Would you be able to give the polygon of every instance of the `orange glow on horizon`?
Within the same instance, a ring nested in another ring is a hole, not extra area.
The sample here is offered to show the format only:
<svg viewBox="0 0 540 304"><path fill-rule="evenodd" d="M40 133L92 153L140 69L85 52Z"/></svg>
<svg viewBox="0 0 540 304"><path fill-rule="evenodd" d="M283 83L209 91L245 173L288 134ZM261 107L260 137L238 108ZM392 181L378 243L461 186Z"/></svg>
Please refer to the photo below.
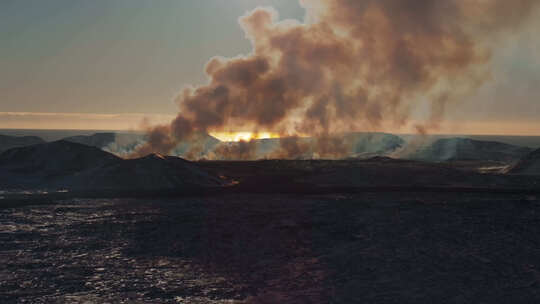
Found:
<svg viewBox="0 0 540 304"><path fill-rule="evenodd" d="M279 134L270 132L250 132L245 131L241 132L210 132L210 135L222 141L228 142L232 142L247 141L258 139L262 139L279 138L280 136Z"/></svg>
<svg viewBox="0 0 540 304"><path fill-rule="evenodd" d="M145 131L141 126L143 121L148 125L168 124L176 116L172 114L146 114L134 113L112 114L77 113L51 113L29 112L0 112L0 129L29 129L58 130L133 131ZM458 121L446 120L436 129L428 129L428 134L435 135L439 134L484 135L531 136L540 136L540 122L536 121ZM210 133L217 138L224 141L234 141L255 139L274 138L293 136L307 137L309 134L297 134L293 132L281 135L274 132L251 132L247 131L231 132L214 131ZM397 134L413 134L417 132L413 126L423 122L411 120L407 125L397 128L384 124L377 128L350 130L352 132L383 132Z"/></svg>

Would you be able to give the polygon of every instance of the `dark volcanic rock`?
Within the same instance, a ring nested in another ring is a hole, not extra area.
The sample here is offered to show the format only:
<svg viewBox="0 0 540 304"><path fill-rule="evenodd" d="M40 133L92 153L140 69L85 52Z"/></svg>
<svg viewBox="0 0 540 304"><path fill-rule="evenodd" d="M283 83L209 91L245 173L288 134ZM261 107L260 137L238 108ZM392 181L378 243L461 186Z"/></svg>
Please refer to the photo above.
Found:
<svg viewBox="0 0 540 304"><path fill-rule="evenodd" d="M92 146L99 148L103 148L115 142L116 138L116 133L97 133L92 135L87 136L83 135L64 138L63 140L76 143Z"/></svg>
<svg viewBox="0 0 540 304"><path fill-rule="evenodd" d="M103 151L97 148L75 143L64 141L56 141L56 142L41 144L25 147L11 149L5 152L0 155L0 188L41 188L52 183L59 178L63 178L74 175L86 170L93 170L107 166L121 161L121 159L109 153Z"/></svg>
<svg viewBox="0 0 540 304"><path fill-rule="evenodd" d="M540 175L540 149L537 149L526 156L510 169L509 173L513 174L532 175Z"/></svg>
<svg viewBox="0 0 540 304"><path fill-rule="evenodd" d="M39 137L35 136L14 136L0 135L0 152L1 152L14 148L44 143L45 141Z"/></svg>
<svg viewBox="0 0 540 304"><path fill-rule="evenodd" d="M121 159L111 154L97 148L61 140L49 143L34 145L26 147L16 148L6 151L0 155L0 167L14 173L33 174L41 173L50 176L67 174L108 165L112 163L121 161Z"/></svg>
<svg viewBox="0 0 540 304"><path fill-rule="evenodd" d="M142 158L122 160L109 166L83 172L74 178L60 182L72 189L126 190L169 190L221 186L221 181L217 178L200 169L192 163L181 158L169 156L163 156L156 154L152 154Z"/></svg>
<svg viewBox="0 0 540 304"><path fill-rule="evenodd" d="M540 266L538 247L540 199L533 197L523 202L524 195L448 193L363 193L324 195L232 195L167 199L142 199L66 200L47 205L0 209L0 278L0 303L133 303L254 304L275 303L284 304L417 303L452 303L527 304L540 302L537 270Z"/></svg>
<svg viewBox="0 0 540 304"><path fill-rule="evenodd" d="M515 161L528 154L531 150L530 148L515 146L498 142L486 141L481 141L465 138L447 138L437 140L431 145L418 151L408 158L429 161L467 161L471 160L478 161L488 161L511 162Z"/></svg>
<svg viewBox="0 0 540 304"><path fill-rule="evenodd" d="M220 185L220 180L199 169L188 161L174 157L164 157L153 155L138 159L124 160L112 154L91 146L65 141L54 142L9 150L0 155L0 189L58 189L81 190L142 190L183 189L187 187L204 187Z"/></svg>

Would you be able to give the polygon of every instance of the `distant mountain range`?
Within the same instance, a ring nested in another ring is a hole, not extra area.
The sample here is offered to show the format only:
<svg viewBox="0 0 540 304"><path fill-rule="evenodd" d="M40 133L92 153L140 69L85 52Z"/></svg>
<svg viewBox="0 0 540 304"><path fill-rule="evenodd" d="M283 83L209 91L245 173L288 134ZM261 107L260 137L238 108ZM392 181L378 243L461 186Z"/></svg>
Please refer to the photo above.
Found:
<svg viewBox="0 0 540 304"><path fill-rule="evenodd" d="M430 143L424 143L414 150L400 153L409 143L400 136L383 133L347 133L336 137L337 141L346 142L349 150L343 157L348 158L367 158L377 156L390 156L417 160L437 162L454 161L490 161L513 164L533 150L529 148L493 141L485 141L466 138L442 138ZM123 157L128 155L135 150L138 145L144 143L144 134L134 133L119 133L108 132L86 135L67 136L64 141L81 144L97 148ZM193 159L203 158L221 160L232 159L231 156L225 156L214 152L223 145L232 150L241 143L229 142L225 143L207 134L200 134L195 136L189 141L180 143L171 153L171 155ZM261 139L254 141L254 153L249 156L253 159L275 158L281 145L282 139ZM0 135L0 152L13 148L45 143L44 139L34 136L27 136L23 137ZM303 159L319 158L313 148L317 143L317 138L301 138L297 140L306 148L301 154L293 157Z"/></svg>

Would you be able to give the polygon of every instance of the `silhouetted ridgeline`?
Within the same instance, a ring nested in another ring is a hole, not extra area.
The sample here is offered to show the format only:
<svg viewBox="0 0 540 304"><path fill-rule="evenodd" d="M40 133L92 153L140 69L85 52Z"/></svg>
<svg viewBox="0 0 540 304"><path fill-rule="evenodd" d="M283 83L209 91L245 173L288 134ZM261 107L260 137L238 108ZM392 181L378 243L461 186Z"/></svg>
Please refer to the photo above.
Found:
<svg viewBox="0 0 540 304"><path fill-rule="evenodd" d="M532 175L540 175L540 149L537 149L529 154L519 161L516 165L512 167L509 173L513 174Z"/></svg>
<svg viewBox="0 0 540 304"><path fill-rule="evenodd" d="M44 143L45 141L39 137L35 136L16 136L0 135L0 152L13 148L27 146L37 144Z"/></svg>
<svg viewBox="0 0 540 304"><path fill-rule="evenodd" d="M521 147L498 142L473 140L468 138L446 138L437 140L427 147L422 147L408 158L429 161L453 161L464 160L487 161L512 162L518 160L529 153L532 149L525 147Z"/></svg>
<svg viewBox="0 0 540 304"><path fill-rule="evenodd" d="M115 133L98 133L91 135L81 135L69 137L64 138L63 140L71 142L78 143L99 148L104 148L115 142L117 134Z"/></svg>
<svg viewBox="0 0 540 304"><path fill-rule="evenodd" d="M0 155L0 189L58 189L81 190L105 190L179 189L183 187L209 187L222 185L220 180L198 169L189 162L175 157L164 157L153 155L144 158L125 160L95 147L64 141L55 142L8 150Z"/></svg>

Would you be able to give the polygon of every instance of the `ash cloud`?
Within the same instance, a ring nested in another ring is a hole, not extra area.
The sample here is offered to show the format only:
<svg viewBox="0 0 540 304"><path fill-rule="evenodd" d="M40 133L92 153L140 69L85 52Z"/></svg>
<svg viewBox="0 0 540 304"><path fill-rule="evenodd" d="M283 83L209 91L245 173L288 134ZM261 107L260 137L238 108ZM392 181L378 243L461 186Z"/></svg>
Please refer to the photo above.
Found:
<svg viewBox="0 0 540 304"><path fill-rule="evenodd" d="M412 110L423 100L428 100L431 113L425 123L416 127L424 132L435 129L443 118L446 104L457 101L484 82L489 76L489 63L491 52L482 42L499 36L517 28L540 3L534 0L446 0L300 0L307 13L306 22L278 21L277 12L270 8L258 8L239 19L240 23L253 47L252 54L234 58L213 57L206 65L209 84L184 89L177 99L180 110L177 118L169 125L153 127L148 134L149 142L138 150L139 155L150 152L168 153L179 142L186 140L195 132L205 132L229 129L234 126L240 130L261 130L275 132L291 138L300 135L309 135L317 138L317 144L309 146L315 154L335 157L347 149L347 143L332 138L333 134L376 128L383 122L399 127L408 123ZM303 154L304 145L294 140L283 140L279 155L285 158ZM251 156L250 148L246 146L238 153L224 146L222 153L226 155Z"/></svg>

